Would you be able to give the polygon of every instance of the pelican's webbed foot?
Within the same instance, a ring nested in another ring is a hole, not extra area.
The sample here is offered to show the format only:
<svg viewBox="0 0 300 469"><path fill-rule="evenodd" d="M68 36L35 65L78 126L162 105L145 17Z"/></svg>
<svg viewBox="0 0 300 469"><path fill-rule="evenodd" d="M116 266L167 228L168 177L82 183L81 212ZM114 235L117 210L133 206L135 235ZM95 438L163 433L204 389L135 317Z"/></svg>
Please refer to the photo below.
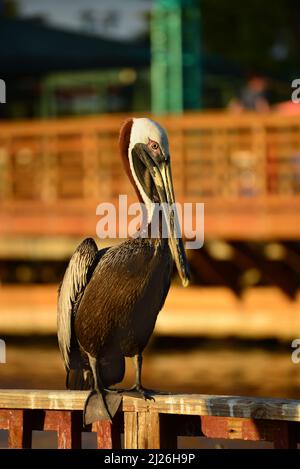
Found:
<svg viewBox="0 0 300 469"><path fill-rule="evenodd" d="M151 400L155 401L154 395L155 393L155 391L148 389L144 388L143 386L135 384L130 390L130 392L133 392L139 394L145 400Z"/></svg>
<svg viewBox="0 0 300 469"><path fill-rule="evenodd" d="M123 396L109 393L108 394L104 391L92 390L88 396L85 403L83 415L84 425L87 425L99 420L109 420L111 423L114 416L118 409Z"/></svg>
<svg viewBox="0 0 300 469"><path fill-rule="evenodd" d="M99 371L99 367L97 367L97 358L93 357L92 355L88 354L89 361L91 369L93 374L94 382L94 390L91 391L87 398L85 403L83 415L84 425L90 424L98 420L108 420L112 423L112 419L117 411L119 407L122 400L122 396L108 392L104 388Z"/></svg>
<svg viewBox="0 0 300 469"><path fill-rule="evenodd" d="M149 389L147 389L140 385L136 384L129 388L105 388L106 393L123 394L129 393L129 394L133 393L137 393L138 394L146 400L155 400L154 395L154 394L158 394L157 392Z"/></svg>

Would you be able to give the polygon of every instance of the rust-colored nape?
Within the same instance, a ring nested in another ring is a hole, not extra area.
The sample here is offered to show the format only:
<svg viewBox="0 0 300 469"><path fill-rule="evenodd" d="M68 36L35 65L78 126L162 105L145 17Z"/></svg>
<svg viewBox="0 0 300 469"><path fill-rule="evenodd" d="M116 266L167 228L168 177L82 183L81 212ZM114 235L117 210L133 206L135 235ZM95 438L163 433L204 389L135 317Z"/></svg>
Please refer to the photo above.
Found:
<svg viewBox="0 0 300 469"><path fill-rule="evenodd" d="M120 152L125 170L128 177L134 188L140 202L143 202L141 195L137 187L136 183L132 174L128 157L128 151L130 143L130 139L131 131L133 123L133 119L129 117L122 125L120 130L119 139L119 144Z"/></svg>

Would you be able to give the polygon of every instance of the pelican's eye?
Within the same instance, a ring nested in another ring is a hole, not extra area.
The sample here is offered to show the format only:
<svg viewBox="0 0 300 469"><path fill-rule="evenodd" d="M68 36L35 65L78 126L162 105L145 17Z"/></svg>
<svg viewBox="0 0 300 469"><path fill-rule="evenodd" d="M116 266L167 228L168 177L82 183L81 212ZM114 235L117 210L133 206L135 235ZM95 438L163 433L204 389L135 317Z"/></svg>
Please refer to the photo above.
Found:
<svg viewBox="0 0 300 469"><path fill-rule="evenodd" d="M148 141L148 145L147 145L150 151L156 162L156 163L160 163L164 161L165 160L164 155L162 151L159 143L149 138Z"/></svg>
<svg viewBox="0 0 300 469"><path fill-rule="evenodd" d="M160 153L160 147L159 143L155 141L150 139L149 137L148 139L148 147L153 151L157 153Z"/></svg>
<svg viewBox="0 0 300 469"><path fill-rule="evenodd" d="M158 150L159 148L159 146L157 142L152 142L150 146L151 146L152 150Z"/></svg>

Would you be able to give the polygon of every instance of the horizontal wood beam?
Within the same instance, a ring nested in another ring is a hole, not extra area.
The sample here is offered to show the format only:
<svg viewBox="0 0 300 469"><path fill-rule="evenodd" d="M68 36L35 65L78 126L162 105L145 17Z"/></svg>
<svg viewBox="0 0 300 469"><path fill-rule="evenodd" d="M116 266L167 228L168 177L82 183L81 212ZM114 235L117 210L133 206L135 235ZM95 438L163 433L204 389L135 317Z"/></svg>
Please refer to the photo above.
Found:
<svg viewBox="0 0 300 469"><path fill-rule="evenodd" d="M211 438L218 438L234 440L255 441L267 441L274 442L274 448L281 449L286 448L297 449L297 443L299 439L299 423L283 421L281 420L270 420L239 418L235 418L207 416L201 416L201 430L204 437Z"/></svg>
<svg viewBox="0 0 300 469"><path fill-rule="evenodd" d="M130 395L124 395L121 409L125 412L149 412L167 414L190 415L256 419L300 422L300 400L227 396L188 394L166 394L154 394L155 400L146 400ZM0 394L0 409L21 409L82 410L88 394L87 391L23 390L1 389Z"/></svg>

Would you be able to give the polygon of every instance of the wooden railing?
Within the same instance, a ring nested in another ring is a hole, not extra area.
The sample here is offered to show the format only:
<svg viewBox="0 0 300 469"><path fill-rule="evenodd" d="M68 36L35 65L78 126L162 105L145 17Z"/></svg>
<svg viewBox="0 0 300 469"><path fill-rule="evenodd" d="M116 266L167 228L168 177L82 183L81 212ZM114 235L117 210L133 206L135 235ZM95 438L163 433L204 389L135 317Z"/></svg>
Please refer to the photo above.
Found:
<svg viewBox="0 0 300 469"><path fill-rule="evenodd" d="M159 122L169 131L175 190L179 202L206 202L205 231L207 236L219 236L231 238L276 237L294 238L300 235L300 120L299 116L264 115L249 115L233 116L225 113L207 114L207 113L168 117L158 117ZM0 235L23 234L95 234L96 217L95 208L101 202L115 202L120 194L129 194L129 202L136 198L121 165L117 144L120 125L126 116L100 116L89 118L77 118L46 121L10 123L0 122L0 213L3 221L0 227Z"/></svg>
<svg viewBox="0 0 300 469"><path fill-rule="evenodd" d="M64 391L0 390L0 429L9 430L8 444L9 448L31 448L32 430L55 430L58 436L58 448L81 448L81 431L92 431L97 433L97 448L149 449L166 448L178 448L177 436L200 436L208 438L223 438L232 440L265 441L273 442L275 448L297 448L297 444L300 440L300 401L226 396L159 394L155 395L155 400L148 401L130 396L124 396L121 407L111 424L107 421L99 422L83 429L82 420L82 410L87 394L83 391Z"/></svg>

